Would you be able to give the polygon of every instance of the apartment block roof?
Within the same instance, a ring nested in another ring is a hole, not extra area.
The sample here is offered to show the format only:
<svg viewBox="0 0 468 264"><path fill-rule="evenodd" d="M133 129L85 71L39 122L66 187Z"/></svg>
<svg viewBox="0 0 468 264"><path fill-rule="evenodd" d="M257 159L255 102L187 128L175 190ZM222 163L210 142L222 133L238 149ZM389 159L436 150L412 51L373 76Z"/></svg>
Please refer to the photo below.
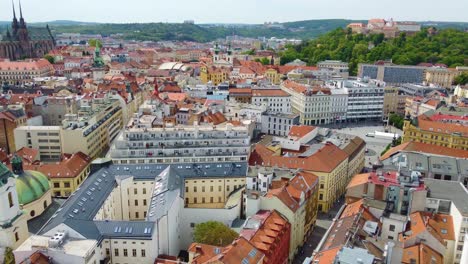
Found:
<svg viewBox="0 0 468 264"><path fill-rule="evenodd" d="M332 171L345 160L348 159L348 154L333 144L331 143L327 143L319 147L319 150L308 156L297 157L277 156L273 156L274 153L265 146L261 144L257 144L249 159L249 165L260 165L268 167L276 167L292 169L300 168L307 171L328 172Z"/></svg>
<svg viewBox="0 0 468 264"><path fill-rule="evenodd" d="M172 202L179 194L184 182L180 176L189 177L222 177L240 175L245 176L247 172L247 163L193 164L161 165L156 164L128 165L121 165L104 162L99 169L90 175L40 230L38 234L43 234L62 224L67 225L86 238L98 240L105 237L137 237L141 239L150 239L154 231L154 220L159 216L165 214ZM116 186L117 182L132 176L135 181L151 181L161 183L161 188L155 189L146 221L93 221L95 216ZM160 203L160 195L165 195L165 203Z"/></svg>
<svg viewBox="0 0 468 264"><path fill-rule="evenodd" d="M425 153L435 155L455 157L462 158L468 158L468 151L459 149L455 149L436 145L417 142L413 142L409 141L398 146L392 148L379 158L380 160L384 160L389 158L397 153L402 152L410 152Z"/></svg>

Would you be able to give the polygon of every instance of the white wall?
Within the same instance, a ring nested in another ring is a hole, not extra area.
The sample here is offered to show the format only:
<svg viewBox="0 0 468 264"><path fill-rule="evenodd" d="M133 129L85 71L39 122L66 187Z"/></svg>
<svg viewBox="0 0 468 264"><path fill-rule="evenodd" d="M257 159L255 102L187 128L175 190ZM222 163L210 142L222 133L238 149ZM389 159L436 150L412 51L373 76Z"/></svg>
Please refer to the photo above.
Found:
<svg viewBox="0 0 468 264"><path fill-rule="evenodd" d="M194 229L190 224L197 224L209 221L217 221L222 222L228 226L231 226L232 222L237 218L240 217L240 205L239 205L231 209L217 209L183 208L182 211L180 225L180 232L181 248L188 248L193 241L193 233Z"/></svg>

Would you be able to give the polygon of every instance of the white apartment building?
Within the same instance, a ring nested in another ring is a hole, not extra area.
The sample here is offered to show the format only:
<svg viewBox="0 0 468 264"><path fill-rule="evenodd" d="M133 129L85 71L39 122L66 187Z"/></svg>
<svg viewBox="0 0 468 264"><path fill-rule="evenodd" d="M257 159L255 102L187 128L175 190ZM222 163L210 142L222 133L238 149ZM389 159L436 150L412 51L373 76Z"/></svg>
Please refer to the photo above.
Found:
<svg viewBox="0 0 468 264"><path fill-rule="evenodd" d="M287 80L282 83L282 89L286 92L291 95L292 112L300 115L300 123L306 125L312 125L329 124L334 122L335 118L332 114L332 99L331 101L332 94L329 88L317 87L313 87Z"/></svg>
<svg viewBox="0 0 468 264"><path fill-rule="evenodd" d="M292 126L299 124L299 114L282 113L268 112L264 112L261 117L261 132L266 134L280 136L287 136Z"/></svg>
<svg viewBox="0 0 468 264"><path fill-rule="evenodd" d="M258 106L265 105L269 112L284 113L291 113L291 95L280 89L252 89L252 103Z"/></svg>
<svg viewBox="0 0 468 264"><path fill-rule="evenodd" d="M117 137L109 152L109 156L113 159L116 164L141 164L149 163L164 164L212 162L230 162L247 161L250 151L250 139L248 126L235 126L229 123L219 125L168 125L158 128L139 128L137 124L133 126L127 126Z"/></svg>
<svg viewBox="0 0 468 264"><path fill-rule="evenodd" d="M462 264L466 263L461 260L464 247L466 247L467 242L465 240L466 235L468 232L468 209L467 205L468 197L468 190L464 187L462 183L458 182L429 179L425 178L425 184L428 188L428 192L426 200L426 211L446 214L452 215L455 238L455 244L453 247L453 251L443 256L447 263Z"/></svg>

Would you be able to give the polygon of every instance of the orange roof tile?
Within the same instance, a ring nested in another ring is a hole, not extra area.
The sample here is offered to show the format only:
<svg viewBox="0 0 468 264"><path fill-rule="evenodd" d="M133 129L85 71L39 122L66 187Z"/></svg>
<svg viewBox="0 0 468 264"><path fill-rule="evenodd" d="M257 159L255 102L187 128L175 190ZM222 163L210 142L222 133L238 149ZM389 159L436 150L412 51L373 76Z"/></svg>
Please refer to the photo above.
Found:
<svg viewBox="0 0 468 264"><path fill-rule="evenodd" d="M284 91L279 89L253 89L252 92L252 96L257 97L289 97L290 95Z"/></svg>
<svg viewBox="0 0 468 264"><path fill-rule="evenodd" d="M273 156L273 152L269 150L264 146L260 144L256 145L254 150L251 154L249 161L249 165L261 165L267 167L275 167L294 169L301 169L314 172L332 172L340 164L345 160L348 159L347 153L331 143L327 143L315 153L307 157L293 157Z"/></svg>
<svg viewBox="0 0 468 264"><path fill-rule="evenodd" d="M418 126L421 130L428 131L436 133L449 134L456 132L460 133L463 137L468 137L468 127L459 123L448 123L433 121L427 116L423 114L423 115L419 116L418 119Z"/></svg>
<svg viewBox="0 0 468 264"><path fill-rule="evenodd" d="M299 207L299 203L296 201L288 190L287 187L283 186L282 188L269 190L265 197L271 198L274 197L278 198L278 199L292 211L295 212ZM295 190L294 187L293 190Z"/></svg>
<svg viewBox="0 0 468 264"><path fill-rule="evenodd" d="M447 156L461 158L468 158L468 151L459 149L456 149L440 146L418 142L406 142L387 151L384 155L380 157L380 160L384 160L389 158L395 154L403 151L410 152L417 152L438 155Z"/></svg>
<svg viewBox="0 0 468 264"><path fill-rule="evenodd" d="M423 243L421 243L406 248L403 250L402 263L407 264L440 264L444 263L443 256L427 245Z"/></svg>
<svg viewBox="0 0 468 264"><path fill-rule="evenodd" d="M293 125L295 126L291 126L288 136L292 137L296 137L301 138L316 129L317 128L313 126L301 125Z"/></svg>
<svg viewBox="0 0 468 264"><path fill-rule="evenodd" d="M337 254L341 250L342 246L339 246L326 250L318 252L313 258L313 259L312 263L317 264L333 264Z"/></svg>
<svg viewBox="0 0 468 264"><path fill-rule="evenodd" d="M350 188L364 184L368 182L368 179L370 175L369 173L365 173L363 174L358 174L354 176L353 177L349 183L348 182L347 188Z"/></svg>

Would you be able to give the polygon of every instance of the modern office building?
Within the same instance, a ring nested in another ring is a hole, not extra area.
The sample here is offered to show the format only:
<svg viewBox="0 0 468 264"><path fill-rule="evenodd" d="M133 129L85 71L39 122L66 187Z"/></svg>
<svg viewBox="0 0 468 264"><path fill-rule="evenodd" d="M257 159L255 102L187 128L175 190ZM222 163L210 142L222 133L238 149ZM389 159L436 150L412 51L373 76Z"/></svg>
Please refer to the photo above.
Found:
<svg viewBox="0 0 468 264"><path fill-rule="evenodd" d="M390 85L409 83L419 84L425 82L425 75L427 67L421 66L416 66L396 65L389 63L384 63L382 64L359 64L358 69L358 77L363 78L367 77L371 79L379 80L385 82Z"/></svg>

